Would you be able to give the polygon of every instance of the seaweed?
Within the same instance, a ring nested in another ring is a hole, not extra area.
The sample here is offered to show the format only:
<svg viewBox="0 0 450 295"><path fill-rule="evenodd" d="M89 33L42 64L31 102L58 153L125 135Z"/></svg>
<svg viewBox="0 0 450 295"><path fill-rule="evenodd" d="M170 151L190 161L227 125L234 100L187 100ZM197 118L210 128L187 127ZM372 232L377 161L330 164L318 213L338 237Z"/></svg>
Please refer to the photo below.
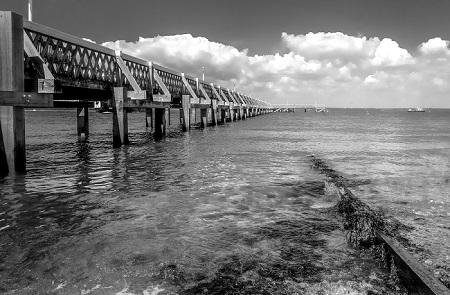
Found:
<svg viewBox="0 0 450 295"><path fill-rule="evenodd" d="M313 168L318 170L330 179L325 185L325 189L329 193L334 191L339 197L338 203L335 207L336 211L343 217L343 227L346 232L346 240L356 247L363 247L369 249L375 258L379 260L382 266L390 272L388 284L397 291L406 292L406 288L402 286L398 276L398 271L394 259L386 249L386 245L378 239L377 233L382 233L396 238L404 242L406 240L400 237L398 230L406 227L393 218L387 219L382 212L374 210L354 195L349 189L347 185L358 183L348 179L335 170L331 168L321 159L314 156L310 156L313 163Z"/></svg>

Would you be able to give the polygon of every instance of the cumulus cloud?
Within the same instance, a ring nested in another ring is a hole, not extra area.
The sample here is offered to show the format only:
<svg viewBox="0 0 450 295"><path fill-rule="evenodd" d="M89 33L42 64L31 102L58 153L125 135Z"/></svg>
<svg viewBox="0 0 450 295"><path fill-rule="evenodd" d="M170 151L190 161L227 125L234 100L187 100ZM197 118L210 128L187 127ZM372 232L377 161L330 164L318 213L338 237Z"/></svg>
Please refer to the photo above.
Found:
<svg viewBox="0 0 450 295"><path fill-rule="evenodd" d="M389 66L396 66L410 64L414 63L413 59L409 52L405 49L399 47L398 43L388 38L382 40L379 44L376 49L372 61L371 59L372 64L378 66L382 65Z"/></svg>
<svg viewBox="0 0 450 295"><path fill-rule="evenodd" d="M435 38L431 39L426 42L422 43L419 47L420 52L421 52L426 55L435 54L450 55L450 52L448 47L450 42L447 40L443 40L440 38Z"/></svg>
<svg viewBox="0 0 450 295"><path fill-rule="evenodd" d="M287 99L291 102L310 103L304 99L316 99L322 103L330 103L339 106L346 105L345 101L354 97L363 96L368 98L373 97L380 106L386 105L399 107L406 99L399 100L398 97L409 97L412 92L416 98L429 96L435 88L446 89L450 75L450 58L442 62L442 58L450 55L448 47L449 42L440 38L431 39L418 46L419 56L414 56L392 39L386 38L381 40L377 37L352 36L339 32L329 33L320 32L297 35L282 33L280 41L288 51L284 54L249 55L248 50L239 50L234 47L187 34L170 36L159 36L151 38L140 38L135 42L117 41L103 43L103 45L146 60L152 61L169 68L195 76L200 77L204 66L206 79L227 88L232 88L234 82L238 91L275 103L281 102ZM384 91L381 97L378 92Z"/></svg>
<svg viewBox="0 0 450 295"><path fill-rule="evenodd" d="M322 32L316 33L309 33L305 35L295 35L282 32L282 40L289 50L302 56L312 59L355 59L364 58L373 55L377 47L380 42L378 38L367 39L366 37L354 37L339 32L333 33L326 33Z"/></svg>

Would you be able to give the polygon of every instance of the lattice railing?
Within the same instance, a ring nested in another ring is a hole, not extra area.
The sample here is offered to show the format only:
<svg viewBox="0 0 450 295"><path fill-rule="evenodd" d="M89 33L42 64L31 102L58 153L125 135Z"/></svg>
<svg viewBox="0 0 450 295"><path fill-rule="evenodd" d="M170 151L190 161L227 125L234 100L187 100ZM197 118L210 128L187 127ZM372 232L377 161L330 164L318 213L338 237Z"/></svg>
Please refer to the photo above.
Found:
<svg viewBox="0 0 450 295"><path fill-rule="evenodd" d="M153 63L153 68L159 75L164 83L167 87L169 91L174 97L181 98L183 93L183 84L181 76L181 73L176 72L167 68L154 64ZM162 88L157 83L153 82L153 94L162 94L163 92Z"/></svg>
<svg viewBox="0 0 450 295"><path fill-rule="evenodd" d="M203 82L199 82L203 85L202 86L209 97L211 99L217 99L214 94L212 88L213 87L209 84Z"/></svg>
<svg viewBox="0 0 450 295"><path fill-rule="evenodd" d="M117 63L115 51L111 49L38 24L24 20L24 30L55 79L60 80L62 85L69 86L103 89L110 89L115 86L122 86L133 90L131 84ZM180 100L183 94L188 94L184 86L181 73L126 54L120 54L123 61L131 74L130 79L134 79L141 90L148 91L152 94L164 94L163 88L155 79L155 74L159 76L173 99ZM214 94L213 87L219 94L221 89L229 102L233 101L227 89L201 81L202 86L210 99L222 99ZM25 53L25 74L27 78L39 78L35 63ZM204 98L202 91L198 88L196 78L185 76L188 83L198 97ZM245 95L247 105L251 106L255 101Z"/></svg>
<svg viewBox="0 0 450 295"><path fill-rule="evenodd" d="M100 87L104 87L117 81L116 74L116 69L115 56L107 53L94 50L44 33L26 29L25 31L31 40L51 72L57 78L66 84L73 85L88 84L92 85L96 88ZM25 74L30 75L34 72L32 68L28 68L31 64L26 55L25 60Z"/></svg>

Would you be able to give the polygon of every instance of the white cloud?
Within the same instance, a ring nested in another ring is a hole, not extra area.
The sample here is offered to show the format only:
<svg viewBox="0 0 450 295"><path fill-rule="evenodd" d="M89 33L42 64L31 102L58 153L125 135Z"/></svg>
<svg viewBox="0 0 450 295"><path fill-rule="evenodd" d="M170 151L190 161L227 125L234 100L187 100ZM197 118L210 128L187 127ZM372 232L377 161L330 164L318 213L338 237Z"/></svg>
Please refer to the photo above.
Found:
<svg viewBox="0 0 450 295"><path fill-rule="evenodd" d="M373 55L377 46L380 42L378 38L367 39L366 37L355 37L344 34L340 32L332 33L326 33L322 32L316 33L309 33L305 35L295 35L282 32L282 40L289 50L297 54L314 59L357 59Z"/></svg>
<svg viewBox="0 0 450 295"><path fill-rule="evenodd" d="M382 40L377 48L376 48L373 59L371 61L372 64L376 66L396 66L410 64L415 63L412 57L407 50L399 47L398 43L388 38Z"/></svg>
<svg viewBox="0 0 450 295"><path fill-rule="evenodd" d="M289 53L248 56L248 50L239 50L232 46L211 41L203 37L195 37L189 34L169 36L159 36L152 38L141 38L135 42L127 42L122 40L101 44L113 49L154 62L177 71L200 77L204 66L206 80L230 89L236 82L236 90L273 103L283 102L287 99L293 103L310 103L312 99L335 106L346 106L349 99L361 102L360 107L373 98L374 102L370 106L402 106L412 92L417 99L441 95L443 105L450 107L450 103L443 94L450 78L450 58L444 58L450 55L448 48L449 42L440 38L430 39L419 46L419 56L413 56L392 39L367 38L363 36L353 37L340 32L332 33L319 32L300 35L282 33L281 40Z"/></svg>
<svg viewBox="0 0 450 295"><path fill-rule="evenodd" d="M432 79L432 81L435 85L439 86L443 86L444 84L444 80L441 78L436 77Z"/></svg>
<svg viewBox="0 0 450 295"><path fill-rule="evenodd" d="M435 38L431 39L426 42L422 43L419 47L420 52L427 55L433 54L437 54L450 55L450 52L448 47L450 42L448 40L444 40L440 38Z"/></svg>

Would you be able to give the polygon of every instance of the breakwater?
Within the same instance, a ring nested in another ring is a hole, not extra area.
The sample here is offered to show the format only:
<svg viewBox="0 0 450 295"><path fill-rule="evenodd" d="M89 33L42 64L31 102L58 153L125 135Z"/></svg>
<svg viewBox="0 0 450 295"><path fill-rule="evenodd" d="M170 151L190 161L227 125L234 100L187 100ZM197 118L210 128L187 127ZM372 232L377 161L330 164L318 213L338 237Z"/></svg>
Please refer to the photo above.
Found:
<svg viewBox="0 0 450 295"><path fill-rule="evenodd" d="M343 215L344 222L343 227L346 231L346 237L348 241L358 247L371 247L373 253L390 272L392 281L410 294L437 294L441 295L448 294L450 290L443 284L450 285L450 273L446 273L442 276L441 281L437 278L428 270L410 253L405 249L408 245L408 241L399 234L399 229L406 227L393 218L387 219L383 217L382 213L375 211L355 196L348 187L359 185L348 179L335 170L329 167L326 162L312 155L310 156L314 168L325 174L329 179L326 185L327 190L335 191L338 198L337 211Z"/></svg>

